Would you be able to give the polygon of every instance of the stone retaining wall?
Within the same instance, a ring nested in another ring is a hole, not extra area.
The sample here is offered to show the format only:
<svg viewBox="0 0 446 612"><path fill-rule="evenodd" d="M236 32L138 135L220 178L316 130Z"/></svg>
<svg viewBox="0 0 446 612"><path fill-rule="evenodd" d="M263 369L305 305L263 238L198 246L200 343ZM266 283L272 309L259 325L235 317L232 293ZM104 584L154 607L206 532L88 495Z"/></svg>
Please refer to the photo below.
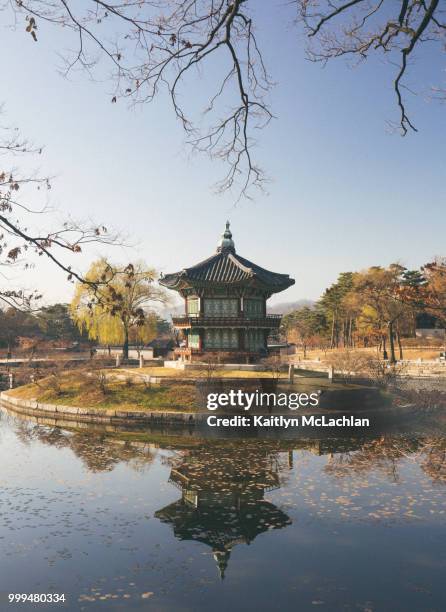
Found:
<svg viewBox="0 0 446 612"><path fill-rule="evenodd" d="M25 400L11 396L8 392L0 392L0 399L7 407L20 413L38 416L48 416L56 419L61 418L66 420L95 422L141 424L164 424L193 425L201 422L206 418L205 414L176 411L157 411L149 412L116 410L112 409L99 409L50 404L39 402L35 400Z"/></svg>
<svg viewBox="0 0 446 612"><path fill-rule="evenodd" d="M402 378L424 379L437 378L446 378L446 362L438 360L422 360L421 358L416 360L402 360L397 362L397 366L402 366L402 371L398 374ZM311 360L301 361L293 360L297 373L301 370L303 370L324 375L328 374L329 365L321 361ZM350 375L360 377L365 374L351 372ZM339 370L334 369L334 378L340 375Z"/></svg>
<svg viewBox="0 0 446 612"><path fill-rule="evenodd" d="M228 363L218 363L216 362L212 364L211 370L231 370L246 371L250 372L255 371L265 371L267 366L260 364ZM163 367L181 370L205 371L209 370L209 364L197 362L192 362L177 360L166 360ZM285 371L289 368L287 364L284 364L280 367Z"/></svg>

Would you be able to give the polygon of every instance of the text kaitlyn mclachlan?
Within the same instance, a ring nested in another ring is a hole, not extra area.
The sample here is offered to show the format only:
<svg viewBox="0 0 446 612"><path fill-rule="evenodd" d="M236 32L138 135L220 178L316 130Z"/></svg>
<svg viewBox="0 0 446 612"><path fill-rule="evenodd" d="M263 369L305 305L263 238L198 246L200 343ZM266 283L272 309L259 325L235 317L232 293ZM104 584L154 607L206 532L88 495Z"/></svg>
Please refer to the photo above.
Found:
<svg viewBox="0 0 446 612"><path fill-rule="evenodd" d="M213 427L280 427L284 428L293 427L370 427L370 419L344 415L339 417L330 417L326 415L314 416L316 415L303 415L299 417L286 417L281 415L275 416L252 416L250 417L237 415L229 417L220 417L216 415L212 415L207 418L207 425Z"/></svg>

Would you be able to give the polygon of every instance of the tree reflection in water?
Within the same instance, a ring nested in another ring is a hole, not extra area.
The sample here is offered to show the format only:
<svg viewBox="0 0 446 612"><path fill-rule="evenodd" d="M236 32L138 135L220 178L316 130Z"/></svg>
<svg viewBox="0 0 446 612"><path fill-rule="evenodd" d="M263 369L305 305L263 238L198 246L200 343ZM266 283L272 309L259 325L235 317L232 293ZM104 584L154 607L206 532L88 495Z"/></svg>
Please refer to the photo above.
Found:
<svg viewBox="0 0 446 612"><path fill-rule="evenodd" d="M0 490L2 566L0 588L40 589L47 575L70 595L69 611L85 606L142 610L147 609L146 597L156 609L227 610L242 601L253 609L266 609L272 597L278 610L312 609L319 603L329 609L389 609L414 610L440 610L444 595L444 519L446 515L446 440L442 421L397 433L383 432L360 437L335 434L316 437L316 431L302 430L293 438L206 438L197 430L119 429L102 425L23 418L1 409L0 416L0 437L2 448L2 486Z"/></svg>
<svg viewBox="0 0 446 612"><path fill-rule="evenodd" d="M150 467L157 453L157 449L152 444L145 442L130 442L95 432L85 433L71 432L55 427L49 427L32 424L28 421L18 421L15 429L17 437L26 445L36 440L44 444L71 450L82 462L86 469L92 473L109 472L121 463L127 464L135 471L142 472Z"/></svg>
<svg viewBox="0 0 446 612"><path fill-rule="evenodd" d="M16 435L25 445L35 441L58 448L71 450L91 473L109 472L123 462L138 473L149 469L160 448L167 450L167 454L161 454L159 460L170 468L169 482L182 492L178 500L155 512L155 518L171 526L175 537L181 540L201 542L209 546L223 579L233 547L238 544L251 544L259 534L288 527L293 522L285 509L266 499L265 494L287 485L288 477L292 470L297 476L300 469L293 466L294 456L302 457L306 452L327 458L320 471L332 480L365 477L373 472L389 483L400 483L400 466L409 459L417 464L433 484L446 484L446 437L430 433L404 435L386 434L365 438L341 437L317 439L269 440L254 439L222 440L204 440L197 436L183 442L166 436L165 443L158 438L156 444L139 431L138 440L127 434L124 438L104 432L84 430L80 432L35 424L27 420L14 419ZM301 489L301 501L305 500L305 490Z"/></svg>
<svg viewBox="0 0 446 612"><path fill-rule="evenodd" d="M356 473L365 473L375 470L381 472L395 482L399 482L399 463L403 460L409 458L417 462L423 470L433 481L446 483L446 441L445 437L427 436L397 436L388 435L364 441L359 448L352 452L330 453L329 460L324 469L327 473L337 477L341 477Z"/></svg>
<svg viewBox="0 0 446 612"><path fill-rule="evenodd" d="M143 471L149 468L160 448L169 449L171 456L161 456L161 461L172 466L170 482L181 488L189 482L199 490L204 489L225 491L243 488L247 492L257 493L262 483L264 492L279 487L285 471L293 466L293 451L309 451L313 454L327 457L327 462L323 469L326 474L339 478L351 474L378 471L395 483L399 480L399 462L409 458L419 464L433 482L446 483L446 437L440 433L388 434L365 437L346 437L302 438L286 440L238 439L234 440L206 440L195 435L186 443L166 435L164 444L162 436L153 441L149 433L146 437L140 431L134 440L129 432L124 440L117 430L112 433L101 429L93 430L81 423L82 430L77 430L75 421L72 432L57 426L35 424L30 417L12 416L5 409L3 418L9 418L13 424L17 438L26 444L36 441L59 448L68 448L79 458L90 472L112 471L119 463L126 463L136 471Z"/></svg>
<svg viewBox="0 0 446 612"><path fill-rule="evenodd" d="M345 438L271 443L263 441L228 442L181 452L173 459L169 482L182 491L181 499L156 512L155 516L163 522L171 525L175 536L181 540L196 540L210 546L223 579L232 548L239 543L249 544L260 534L272 529L281 529L291 524L291 520L284 510L264 499L265 492L277 489L286 482L286 472L293 468L293 451L310 451L313 455L326 456L327 460L322 472L335 479L378 472L389 482L399 482L399 462L409 458L419 463L420 467L434 482L446 484L446 438L425 435L415 436L384 435L373 439L360 440L353 438Z"/></svg>

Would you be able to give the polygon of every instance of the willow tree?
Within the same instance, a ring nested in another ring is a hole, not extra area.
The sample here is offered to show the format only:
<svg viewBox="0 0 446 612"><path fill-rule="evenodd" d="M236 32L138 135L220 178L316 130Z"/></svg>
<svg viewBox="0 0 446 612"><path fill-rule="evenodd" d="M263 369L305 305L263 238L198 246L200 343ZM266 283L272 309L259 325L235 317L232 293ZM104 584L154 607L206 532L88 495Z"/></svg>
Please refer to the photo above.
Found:
<svg viewBox="0 0 446 612"><path fill-rule="evenodd" d="M70 308L71 314L81 331L85 330L90 338L105 344L123 344L123 357L127 360L130 340L141 345L151 340L156 334L156 316L152 309L155 304L166 301L164 292L155 284L157 275L155 270L140 262L122 267L117 266L102 258L93 263L85 276L86 282L78 282Z"/></svg>

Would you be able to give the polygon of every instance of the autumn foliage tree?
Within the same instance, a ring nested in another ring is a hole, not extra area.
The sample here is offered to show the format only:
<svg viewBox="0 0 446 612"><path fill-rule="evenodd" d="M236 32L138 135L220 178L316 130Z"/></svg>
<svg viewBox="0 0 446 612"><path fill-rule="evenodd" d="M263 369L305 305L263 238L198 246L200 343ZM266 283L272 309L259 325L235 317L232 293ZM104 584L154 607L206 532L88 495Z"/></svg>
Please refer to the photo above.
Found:
<svg viewBox="0 0 446 612"><path fill-rule="evenodd" d="M418 300L421 293L422 305L426 312L441 320L446 326L446 258L437 258L436 260L425 265L422 270L426 282L422 284L420 289L415 295L415 300Z"/></svg>
<svg viewBox="0 0 446 612"><path fill-rule="evenodd" d="M383 359L388 359L393 365L396 361L396 344L399 350L399 358L403 359L402 335L415 336L417 314L427 313L446 324L446 260L438 258L433 262L425 265L419 270L410 270L399 264L392 264L388 267L374 266L364 271L341 273L336 282L327 288L314 307L297 310L285 316L283 320L283 331L288 338L304 346L304 353L311 344L321 346L325 344L332 348L351 349L360 346L377 346L382 352Z"/></svg>
<svg viewBox="0 0 446 612"><path fill-rule="evenodd" d="M375 325L382 330L383 348L383 356L387 359L386 338L389 342L391 363L396 363L395 344L395 327L397 322L407 311L408 307L401 296L400 288L402 284L405 268L397 264L393 264L386 268L376 266L354 276L353 290L357 297L357 302L362 311L362 316L367 316L375 318Z"/></svg>
<svg viewBox="0 0 446 612"><path fill-rule="evenodd" d="M85 276L87 282L78 283L70 308L73 319L77 322L80 330L86 330L90 338L105 344L123 344L123 357L127 360L130 340L139 344L151 341L157 334L157 319L152 307L157 303L164 303L166 299L163 291L155 285L156 272L144 263L140 262L122 267L112 264L104 257L93 263Z"/></svg>
<svg viewBox="0 0 446 612"><path fill-rule="evenodd" d="M308 347L316 345L321 342L321 338L324 334L326 329L326 321L323 315L316 310L309 307L304 307L289 314L284 317L282 322L283 330L286 334L289 340L301 346L303 350L303 355L306 359Z"/></svg>

